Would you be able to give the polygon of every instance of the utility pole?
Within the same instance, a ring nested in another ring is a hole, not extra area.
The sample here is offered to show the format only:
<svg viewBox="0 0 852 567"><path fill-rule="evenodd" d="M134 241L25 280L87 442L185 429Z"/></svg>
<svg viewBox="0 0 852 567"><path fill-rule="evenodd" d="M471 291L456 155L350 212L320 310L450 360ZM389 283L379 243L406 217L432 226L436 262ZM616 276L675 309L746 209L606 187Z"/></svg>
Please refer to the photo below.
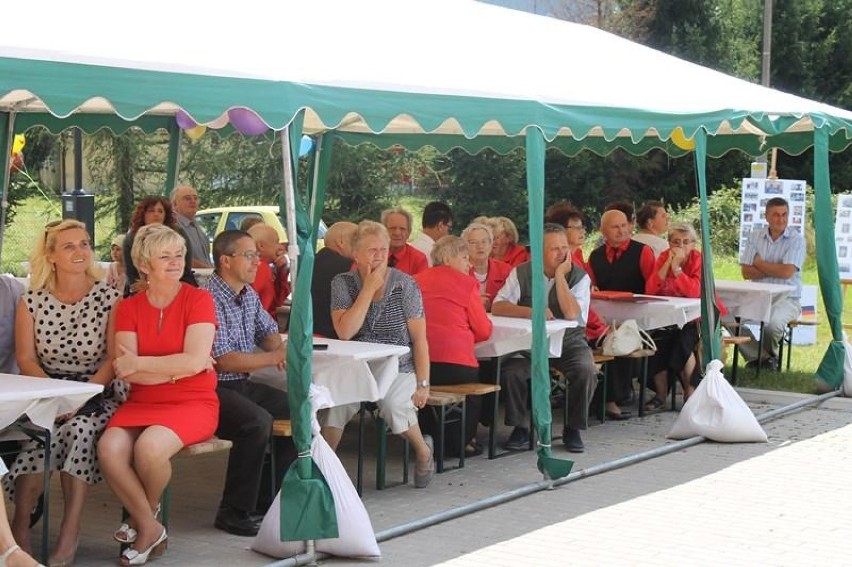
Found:
<svg viewBox="0 0 852 567"><path fill-rule="evenodd" d="M761 77L761 85L768 87L770 86L771 45L772 27L773 0L764 0L763 29L763 45L762 54Z"/></svg>

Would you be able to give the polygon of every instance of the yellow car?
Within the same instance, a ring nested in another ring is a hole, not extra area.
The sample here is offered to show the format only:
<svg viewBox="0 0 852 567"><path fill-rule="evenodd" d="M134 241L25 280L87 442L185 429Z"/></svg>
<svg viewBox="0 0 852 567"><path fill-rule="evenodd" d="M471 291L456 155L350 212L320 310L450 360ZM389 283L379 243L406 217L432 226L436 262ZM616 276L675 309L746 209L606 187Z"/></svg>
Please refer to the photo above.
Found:
<svg viewBox="0 0 852 567"><path fill-rule="evenodd" d="M197 212L195 219L205 231L211 240L217 235L225 230L239 229L244 219L252 217L261 219L264 223L274 227L279 235L279 241L284 243L288 242L287 232L279 218L279 206L259 205L255 206L236 206L205 209ZM326 224L320 220L317 248L322 248L322 240L327 229Z"/></svg>

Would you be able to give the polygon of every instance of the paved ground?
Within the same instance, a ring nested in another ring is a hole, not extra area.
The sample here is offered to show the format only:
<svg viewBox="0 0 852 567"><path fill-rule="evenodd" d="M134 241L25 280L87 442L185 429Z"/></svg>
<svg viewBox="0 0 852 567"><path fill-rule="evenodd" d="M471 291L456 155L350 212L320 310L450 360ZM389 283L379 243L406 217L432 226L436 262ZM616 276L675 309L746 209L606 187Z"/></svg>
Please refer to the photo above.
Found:
<svg viewBox="0 0 852 567"><path fill-rule="evenodd" d="M546 565L849 565L845 533L852 524L852 512L840 486L851 476L852 464L847 449L852 438L852 400L835 399L814 407L765 424L769 444L728 444L705 443L664 456L578 481L381 543L382 564L412 567L440 564L455 566ZM214 529L212 523L222 484L224 455L211 455L175 462L170 548L154 565L264 565L273 561L248 549L252 539L232 536ZM376 533L384 530L538 481L532 453L524 452L489 461L483 457L468 460L466 468L439 475L427 490L398 486L379 492L368 485L363 496ZM575 471L663 445L676 414L670 412L593 427L584 435L588 452L575 457ZM109 537L119 522L119 505L106 486L96 486L89 499L77 565L114 565L118 550ZM797 401L801 396L757 391L741 391L756 414ZM354 471L354 430L348 434L342 456L348 471ZM399 478L400 450L392 444L390 480ZM329 560L322 563L339 566L364 565L364 561ZM58 525L61 497L57 492L51 521ZM557 447L556 456L569 455Z"/></svg>

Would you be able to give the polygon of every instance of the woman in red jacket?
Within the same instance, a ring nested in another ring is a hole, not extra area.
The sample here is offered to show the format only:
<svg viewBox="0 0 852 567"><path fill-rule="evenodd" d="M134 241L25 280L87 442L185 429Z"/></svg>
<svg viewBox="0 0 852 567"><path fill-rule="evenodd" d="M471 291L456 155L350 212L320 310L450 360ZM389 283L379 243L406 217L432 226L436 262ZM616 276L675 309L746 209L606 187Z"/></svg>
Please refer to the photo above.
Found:
<svg viewBox="0 0 852 567"><path fill-rule="evenodd" d="M473 221L460 235L467 245L471 266L469 274L475 278L479 284L480 295L486 311L490 312L492 303L497 293L503 286L507 277L511 272L513 266L490 257L493 241L492 231L487 225Z"/></svg>
<svg viewBox="0 0 852 567"><path fill-rule="evenodd" d="M652 295L700 298L701 291L702 255L696 248L697 235L693 227L685 222L672 226L668 235L669 249L662 252L657 259L653 273L646 283L646 293ZM694 352L699 339L698 330L698 320L689 323L680 329L672 329L666 339L657 342L658 352L648 364L654 366L652 373L656 395L646 405L647 410L652 411L664 407L666 394L668 390L668 371L678 374L681 380L685 401L694 390L692 379L697 365ZM724 315L726 309L716 300L720 310Z"/></svg>
<svg viewBox="0 0 852 567"><path fill-rule="evenodd" d="M478 382L478 362L474 354L474 343L489 339L493 326L487 315L481 299L479 282L469 275L470 264L467 245L462 238L450 235L441 238L436 242L431 253L434 266L413 276L422 293L430 360L430 376L433 385L445 385ZM466 399L466 437L468 441L467 452L478 455L474 440L480 412L480 397L469 395ZM449 432L446 437L449 452L456 452L459 448L452 443L460 437ZM424 431L435 425L426 417Z"/></svg>

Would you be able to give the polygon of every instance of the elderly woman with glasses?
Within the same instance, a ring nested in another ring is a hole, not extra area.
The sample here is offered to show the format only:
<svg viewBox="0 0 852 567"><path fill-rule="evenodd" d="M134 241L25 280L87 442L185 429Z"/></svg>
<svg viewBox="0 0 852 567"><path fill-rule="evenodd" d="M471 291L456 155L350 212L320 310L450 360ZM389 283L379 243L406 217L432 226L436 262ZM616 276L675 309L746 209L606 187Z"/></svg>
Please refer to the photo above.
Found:
<svg viewBox="0 0 852 567"><path fill-rule="evenodd" d="M422 292L430 359L430 374L433 384L446 385L478 382L479 365L474 353L474 344L489 338L493 328L481 300L479 283L468 274L470 265L468 247L464 239L449 235L441 238L436 242L431 252L433 267L413 276ZM468 396L466 400L465 449L470 456L482 453L474 441L480 412L480 396ZM460 435L449 432L446 438L450 453L456 453L462 449L457 444ZM421 415L421 424L429 432L436 430L432 413L425 416Z"/></svg>
<svg viewBox="0 0 852 567"><path fill-rule="evenodd" d="M493 242L493 238L491 228L485 224L477 222L473 222L463 231L461 237L467 245L470 263L469 275L473 276L479 284L479 293L485 310L490 312L493 299L505 283L506 279L511 272L512 266L506 263L495 259L490 256Z"/></svg>
<svg viewBox="0 0 852 567"><path fill-rule="evenodd" d="M94 261L90 237L84 225L76 220L49 223L36 245L30 263L32 270L29 290L22 296L17 308L15 326L15 354L22 375L96 383L110 387L114 376L112 365L114 307L121 295L102 280L102 273ZM54 429L51 447L51 470L59 470L65 506L58 540L50 559L50 565L72 565L76 553L88 486L102 480L95 454L95 443L126 392L116 384L72 414L60 416ZM36 442L26 443L3 480L7 493L16 501L12 527L15 538L24 550L30 550L30 516L42 492L44 454Z"/></svg>
<svg viewBox="0 0 852 567"><path fill-rule="evenodd" d="M433 450L431 436L422 436L416 412L426 406L430 385L430 363L422 298L419 288L411 276L387 265L390 239L386 228L381 224L371 221L362 221L353 234L352 245L356 269L334 276L331 287L331 316L335 331L340 339L407 346L411 351L399 358L399 373L383 398L377 402L381 414L392 433L400 435L409 441L416 457L414 481L416 488L425 488L431 481L434 470ZM357 411L358 404L330 408L322 417L322 434L332 448L336 448L342 436L343 428Z"/></svg>
<svg viewBox="0 0 852 567"><path fill-rule="evenodd" d="M689 223L678 223L670 228L668 236L668 249L663 251L657 259L653 273L646 283L646 293L652 295L699 298L701 294L702 255L696 248L697 238L695 230ZM652 411L664 408L666 393L668 389L668 371L672 372L679 376L683 389L685 401L694 390L693 379L696 367L695 349L699 339L697 320L686 324L682 329L672 328L657 337L658 352L649 362L649 373L653 378L653 387L656 394L646 405L646 409ZM720 310L725 311L723 306L719 303Z"/></svg>
<svg viewBox="0 0 852 567"><path fill-rule="evenodd" d="M148 282L147 289L120 303L116 315L116 355L114 366L116 374L131 384L130 397L111 419L98 445L98 454L106 479L131 516L114 534L114 540L130 545L121 556L122 565L141 565L165 547L167 532L157 518L160 497L171 477L171 457L184 447L207 439L213 435L218 422L217 378L210 355L215 332L216 320L213 299L208 292L182 282L186 249L184 238L168 227L156 223L142 227L136 235L132 250L133 263Z"/></svg>

